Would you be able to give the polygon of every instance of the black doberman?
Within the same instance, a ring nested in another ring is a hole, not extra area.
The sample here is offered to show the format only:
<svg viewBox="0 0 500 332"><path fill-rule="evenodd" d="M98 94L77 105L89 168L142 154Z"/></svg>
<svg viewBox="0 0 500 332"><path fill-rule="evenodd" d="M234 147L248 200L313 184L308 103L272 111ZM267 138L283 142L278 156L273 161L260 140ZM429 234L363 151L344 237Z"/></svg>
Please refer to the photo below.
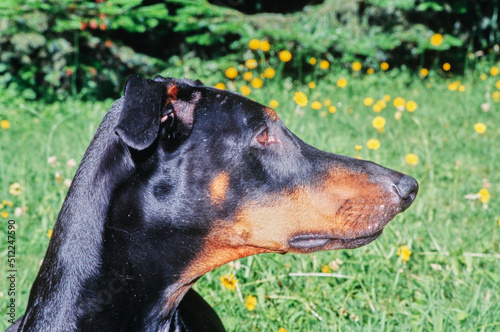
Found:
<svg viewBox="0 0 500 332"><path fill-rule="evenodd" d="M58 217L44 261L33 285L25 315L9 331L81 331L223 331L224 327L214 311L191 287L205 273L236 259L260 253L308 253L316 251L359 247L376 239L390 220L410 206L418 192L418 184L413 178L369 162L320 151L304 143L287 129L273 110L234 93L204 86L199 82L158 77L153 80L131 77L127 83L124 96L114 104L99 127L81 162Z"/></svg>

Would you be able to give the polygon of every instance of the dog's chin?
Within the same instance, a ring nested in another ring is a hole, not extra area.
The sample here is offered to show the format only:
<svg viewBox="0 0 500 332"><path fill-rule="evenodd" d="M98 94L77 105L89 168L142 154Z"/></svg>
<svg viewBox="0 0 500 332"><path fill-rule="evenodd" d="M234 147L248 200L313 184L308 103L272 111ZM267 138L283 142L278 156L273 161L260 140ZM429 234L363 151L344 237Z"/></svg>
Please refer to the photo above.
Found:
<svg viewBox="0 0 500 332"><path fill-rule="evenodd" d="M371 242L377 238L383 233L383 229L370 234L357 237L348 238L336 237L329 234L320 234L316 233L306 234L302 234L291 237L288 242L289 252L302 253L309 253L319 251L342 249L354 249L365 245Z"/></svg>

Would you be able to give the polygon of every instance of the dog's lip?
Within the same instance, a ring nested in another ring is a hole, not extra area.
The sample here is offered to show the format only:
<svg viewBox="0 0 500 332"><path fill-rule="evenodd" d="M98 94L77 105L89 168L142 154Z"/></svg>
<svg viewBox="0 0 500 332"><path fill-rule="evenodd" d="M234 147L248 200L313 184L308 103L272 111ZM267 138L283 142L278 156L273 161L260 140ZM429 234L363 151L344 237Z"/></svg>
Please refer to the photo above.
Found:
<svg viewBox="0 0 500 332"><path fill-rule="evenodd" d="M327 234L314 233L297 235L290 238L288 242L289 247L293 250L310 252L314 251L338 249L351 249L360 247L371 242L381 235L383 231L383 228L378 231L363 236L347 238L349 237L338 237Z"/></svg>

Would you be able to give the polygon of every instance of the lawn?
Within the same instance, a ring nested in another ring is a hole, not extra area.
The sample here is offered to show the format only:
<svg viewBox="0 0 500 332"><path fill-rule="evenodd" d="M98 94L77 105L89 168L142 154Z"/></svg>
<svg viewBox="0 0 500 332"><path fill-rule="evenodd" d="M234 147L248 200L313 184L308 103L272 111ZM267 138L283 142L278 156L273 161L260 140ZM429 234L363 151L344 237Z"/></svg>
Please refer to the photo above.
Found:
<svg viewBox="0 0 500 332"><path fill-rule="evenodd" d="M245 258L211 271L194 286L214 308L230 331L277 331L280 327L290 331L440 331L461 330L498 331L500 327L500 106L496 84L500 77L487 66L465 76L454 77L435 67L426 77L403 70L376 70L371 76L349 68L322 72L319 67L299 85L278 69L274 78L264 78L262 88L257 81L248 97L267 105L274 99L279 105L273 105L283 121L293 132L311 145L327 151L367 159L411 175L419 181L420 191L414 204L390 223L381 237L367 246L357 249L299 255L269 254ZM72 99L50 104L25 101L13 90L2 90L0 94L0 120L7 120L0 130L0 196L2 219L2 270L7 270L7 219L16 221L17 305L18 317L24 311L30 289L49 241L49 236L66 193L68 181L76 171L72 158L78 164L97 127L112 101L84 102ZM8 279L0 278L0 330L7 327L6 305L8 298ZM239 75L232 81L217 77L229 89L239 90L245 81L241 78L243 70L239 67ZM309 103L301 108L293 99L298 90L306 95ZM238 282L234 291L225 287L220 277L231 278L231 273ZM367 143L371 138L380 141L380 149L369 149ZM373 110L374 103L385 98L385 106L379 102L380 113ZM411 256L400 255L405 245L411 252ZM371 123L377 115L384 118L376 121L379 131ZM257 307L246 306L249 295ZM477 123L483 123L487 130L481 132ZM214 78L206 78L207 84L215 84ZM419 158L405 158L411 153Z"/></svg>

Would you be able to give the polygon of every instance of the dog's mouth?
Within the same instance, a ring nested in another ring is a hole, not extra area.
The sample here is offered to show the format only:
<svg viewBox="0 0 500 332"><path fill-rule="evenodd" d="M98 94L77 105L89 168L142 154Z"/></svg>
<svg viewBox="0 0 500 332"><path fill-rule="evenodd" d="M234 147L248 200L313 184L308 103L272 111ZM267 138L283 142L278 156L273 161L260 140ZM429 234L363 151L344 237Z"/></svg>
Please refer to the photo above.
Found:
<svg viewBox="0 0 500 332"><path fill-rule="evenodd" d="M304 253L324 250L345 249L351 249L360 247L371 242L381 235L384 229L378 231L369 235L351 238L340 238L325 234L302 234L294 236L288 240L288 246L294 251Z"/></svg>

